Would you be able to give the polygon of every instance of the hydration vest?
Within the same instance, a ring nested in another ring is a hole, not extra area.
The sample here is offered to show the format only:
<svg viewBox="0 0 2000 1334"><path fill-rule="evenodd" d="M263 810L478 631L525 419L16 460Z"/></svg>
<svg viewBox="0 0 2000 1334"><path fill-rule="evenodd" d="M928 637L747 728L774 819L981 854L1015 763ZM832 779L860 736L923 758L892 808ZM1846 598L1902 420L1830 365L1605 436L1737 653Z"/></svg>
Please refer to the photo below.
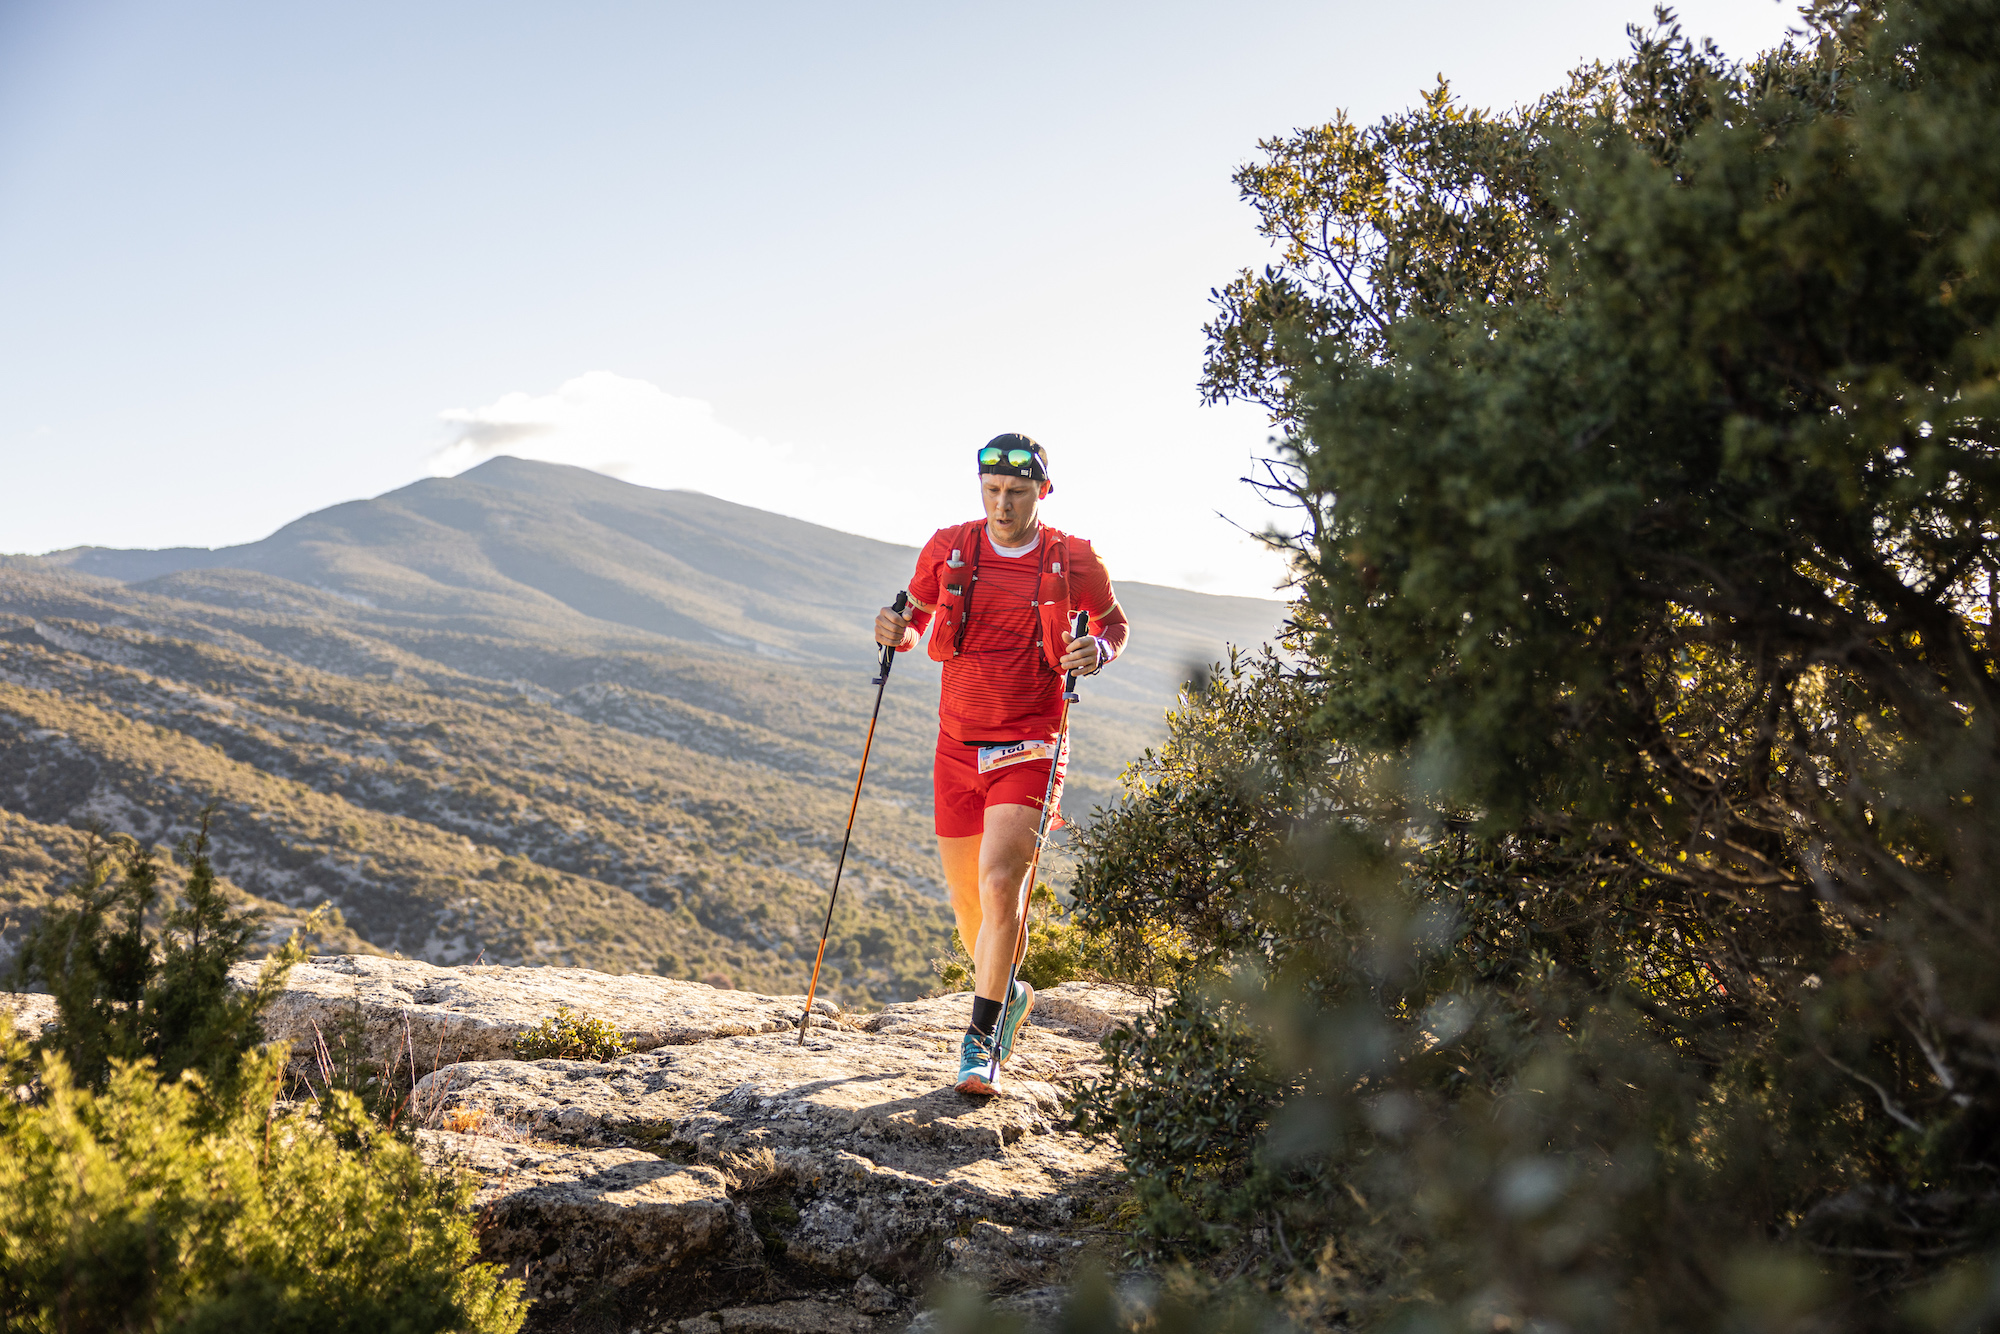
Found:
<svg viewBox="0 0 2000 1334"><path fill-rule="evenodd" d="M939 599L930 625L928 651L932 659L943 662L960 655L973 609L980 555L984 545L984 519L963 525L951 539L950 556L937 568ZM1050 669L1060 673L1060 661L1066 650L1074 619L1069 580L1071 541L1088 553L1090 544L1042 524L1038 554L1040 573L1034 606L1037 616L1038 644Z"/></svg>

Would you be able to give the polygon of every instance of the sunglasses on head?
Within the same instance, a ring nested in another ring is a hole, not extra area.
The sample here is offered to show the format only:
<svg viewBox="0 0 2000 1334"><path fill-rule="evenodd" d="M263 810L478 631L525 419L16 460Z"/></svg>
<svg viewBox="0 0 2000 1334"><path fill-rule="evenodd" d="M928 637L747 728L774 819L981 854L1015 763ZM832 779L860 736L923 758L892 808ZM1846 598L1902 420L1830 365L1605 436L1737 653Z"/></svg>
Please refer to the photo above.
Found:
<svg viewBox="0 0 2000 1334"><path fill-rule="evenodd" d="M988 446L980 450L978 457L980 466L995 466L1003 463L1013 467L1029 467L1035 465L1038 461L1034 453L1028 449L1017 448L1004 450L998 447Z"/></svg>

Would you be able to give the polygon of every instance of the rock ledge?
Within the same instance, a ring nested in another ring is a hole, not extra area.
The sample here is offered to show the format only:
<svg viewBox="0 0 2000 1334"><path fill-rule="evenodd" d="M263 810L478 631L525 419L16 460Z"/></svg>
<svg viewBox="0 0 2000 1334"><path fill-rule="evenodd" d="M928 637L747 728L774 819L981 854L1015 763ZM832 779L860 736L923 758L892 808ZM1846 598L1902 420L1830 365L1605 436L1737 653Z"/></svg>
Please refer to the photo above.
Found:
<svg viewBox="0 0 2000 1334"><path fill-rule="evenodd" d="M1101 1070L1098 1039L1149 1007L1148 994L1104 985L1069 984L1042 992L995 1099L966 1099L951 1088L968 998L952 995L849 1016L822 1002L802 1045L795 1022L804 998L717 991L698 983L567 969L444 966L344 955L302 965L267 1022L272 1037L293 1041L297 1070L314 1042L338 1029L402 1083L416 1076L408 1105L427 1159L477 1176L483 1254L524 1279L536 1301L529 1328L804 1334L902 1330L934 1281L949 1277L1004 1294L1060 1282L1086 1247L1078 1236L1123 1189L1115 1152L1065 1128L1063 1092ZM616 1026L634 1052L603 1062L512 1060L512 1040L564 1004Z"/></svg>

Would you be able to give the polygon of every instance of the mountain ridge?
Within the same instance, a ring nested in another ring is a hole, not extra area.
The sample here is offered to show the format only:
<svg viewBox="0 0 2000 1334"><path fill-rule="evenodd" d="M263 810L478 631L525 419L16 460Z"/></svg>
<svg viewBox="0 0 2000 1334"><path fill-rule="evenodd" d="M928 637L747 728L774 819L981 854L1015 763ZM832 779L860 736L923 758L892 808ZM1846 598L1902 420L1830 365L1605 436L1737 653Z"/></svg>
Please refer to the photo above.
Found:
<svg viewBox="0 0 2000 1334"><path fill-rule="evenodd" d="M918 548L861 536L690 491L645 489L583 469L500 456L454 477L424 479L374 498L344 502L293 520L263 540L230 547L148 550L78 547L35 557L47 564L134 584L192 570L233 568L265 573L364 600L364 606L436 613L446 590L495 612L494 599L534 604L546 615L563 606L587 618L693 642L752 647L829 662L853 661L854 615L869 615L908 579ZM1120 579L1120 597L1179 616L1187 604L1226 610L1231 618L1281 615L1279 601L1210 594ZM579 559L529 506L502 506L498 497L524 495L563 506L571 516L613 538L607 549ZM626 564L623 578L603 568L614 551ZM799 602L842 616L798 616ZM468 559L464 543L446 535L475 539L481 559ZM401 548L396 562L366 555L392 546ZM677 583L680 595L660 598L658 584ZM717 626L732 620L746 631L732 635ZM548 568L530 568L529 555L545 558ZM856 587L875 590L868 598L853 597ZM409 575L433 585L420 591Z"/></svg>

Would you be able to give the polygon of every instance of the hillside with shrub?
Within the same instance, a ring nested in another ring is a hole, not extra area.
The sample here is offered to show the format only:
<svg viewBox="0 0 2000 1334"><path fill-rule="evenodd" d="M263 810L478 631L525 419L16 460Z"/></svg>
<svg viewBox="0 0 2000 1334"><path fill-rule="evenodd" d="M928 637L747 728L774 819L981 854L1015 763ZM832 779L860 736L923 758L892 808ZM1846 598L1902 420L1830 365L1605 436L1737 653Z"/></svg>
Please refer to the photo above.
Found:
<svg viewBox="0 0 2000 1334"><path fill-rule="evenodd" d="M573 469L507 460L309 517L260 544L218 552L80 552L0 561L0 900L8 949L74 867L85 823L171 844L214 802L213 860L233 893L265 907L277 932L317 904L337 910L327 944L448 962L558 963L695 978L775 993L800 989L813 956L872 693L871 614L906 578L915 553L688 493L650 491ZM929 758L935 723L935 664L905 654L888 695L835 924L828 982L846 1003L911 997L935 983L929 961L946 953L949 920L929 829ZM1115 774L1153 740L1187 662L1272 633L1279 604L1127 585L1140 648L1093 683L1069 808L1079 814L1113 794Z"/></svg>

